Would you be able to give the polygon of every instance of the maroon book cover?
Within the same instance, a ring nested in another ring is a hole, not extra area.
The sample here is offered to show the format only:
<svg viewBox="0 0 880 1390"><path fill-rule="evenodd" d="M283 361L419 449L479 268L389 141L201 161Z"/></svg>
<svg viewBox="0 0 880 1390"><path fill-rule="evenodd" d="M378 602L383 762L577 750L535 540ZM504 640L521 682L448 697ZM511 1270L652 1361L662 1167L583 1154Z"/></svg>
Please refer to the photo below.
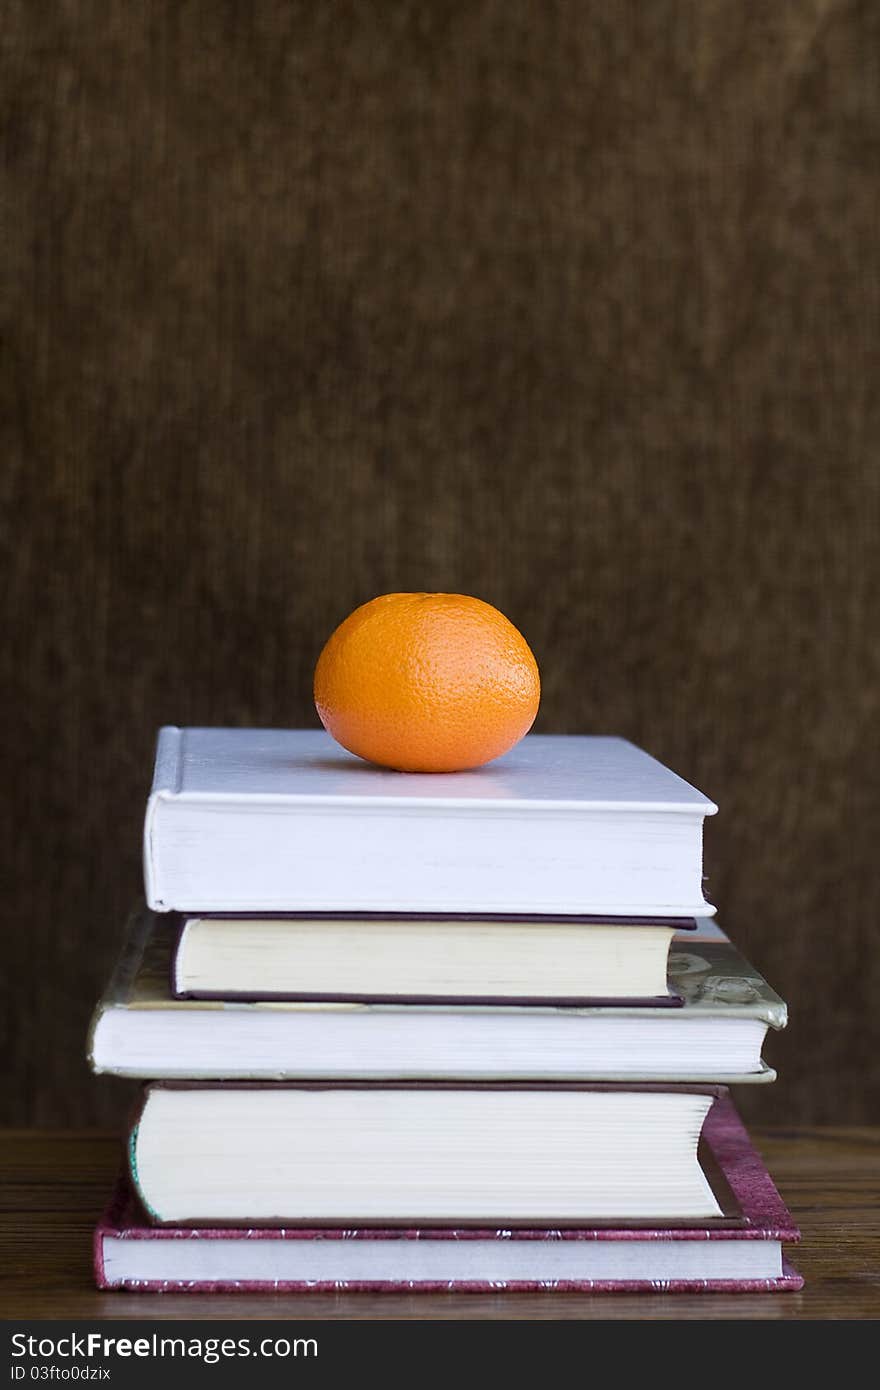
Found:
<svg viewBox="0 0 880 1390"><path fill-rule="evenodd" d="M704 1124L704 1139L744 1219L696 1229L692 1226L539 1229L427 1228L260 1228L247 1229L150 1226L125 1177L121 1181L93 1237L95 1275L98 1288L166 1292L436 1291L556 1291L755 1292L801 1289L803 1280L782 1256L781 1243L798 1241L800 1234L728 1097L718 1098Z"/></svg>

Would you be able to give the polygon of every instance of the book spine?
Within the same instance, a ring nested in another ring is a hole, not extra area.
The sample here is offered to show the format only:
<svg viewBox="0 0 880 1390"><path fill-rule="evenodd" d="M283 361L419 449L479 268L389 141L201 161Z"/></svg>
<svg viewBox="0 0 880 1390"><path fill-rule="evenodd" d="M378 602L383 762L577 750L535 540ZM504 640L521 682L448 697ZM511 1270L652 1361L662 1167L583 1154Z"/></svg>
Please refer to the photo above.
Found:
<svg viewBox="0 0 880 1390"><path fill-rule="evenodd" d="M149 1221L156 1225L161 1224L161 1218L147 1199L141 1185L138 1166L137 1146L140 1126L148 1099L149 1087L143 1089L135 1106L125 1145L126 1158L129 1178L135 1195Z"/></svg>
<svg viewBox="0 0 880 1390"><path fill-rule="evenodd" d="M100 1289L108 1289L115 1286L107 1279L104 1258L104 1234L100 1225L94 1229L92 1246L94 1279L96 1287Z"/></svg>
<svg viewBox="0 0 880 1390"><path fill-rule="evenodd" d="M149 916L145 911L136 909L131 915L126 926L124 947L112 974L104 995L94 1010L89 1025L86 1047L87 1062L94 1072L104 1070L95 1064L95 1041L97 1032L104 1014L114 1007L126 1007L130 1001L134 982L141 968L146 947L152 928Z"/></svg>
<svg viewBox="0 0 880 1390"><path fill-rule="evenodd" d="M177 793L180 789L183 730L176 726L163 726L158 732L151 795L161 792Z"/></svg>
<svg viewBox="0 0 880 1390"><path fill-rule="evenodd" d="M163 726L158 733L153 780L145 817L143 841L143 866L146 898L149 907L157 911L169 910L162 900L157 863L155 825L157 808L161 801L179 792L181 783L183 730L175 726Z"/></svg>
<svg viewBox="0 0 880 1390"><path fill-rule="evenodd" d="M184 1000L189 997L195 997L180 988L179 977L185 938L189 928L190 922L197 919L181 917L174 939L169 961L169 985L172 998L176 1000Z"/></svg>

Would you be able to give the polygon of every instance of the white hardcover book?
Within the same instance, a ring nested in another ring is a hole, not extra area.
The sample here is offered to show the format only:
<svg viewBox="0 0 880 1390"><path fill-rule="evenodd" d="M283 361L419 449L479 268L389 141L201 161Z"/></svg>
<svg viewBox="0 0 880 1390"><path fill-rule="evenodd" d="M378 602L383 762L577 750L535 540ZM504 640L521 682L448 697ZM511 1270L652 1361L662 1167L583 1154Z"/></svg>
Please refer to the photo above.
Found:
<svg viewBox="0 0 880 1390"><path fill-rule="evenodd" d="M718 808L705 796L630 742L614 737L528 735L510 753L477 770L452 774L410 774L376 768L345 751L323 731L163 727L160 731L154 779L145 821L144 862L147 900L156 911L258 911L568 913L631 916L694 917L714 911L702 895L702 825Z"/></svg>

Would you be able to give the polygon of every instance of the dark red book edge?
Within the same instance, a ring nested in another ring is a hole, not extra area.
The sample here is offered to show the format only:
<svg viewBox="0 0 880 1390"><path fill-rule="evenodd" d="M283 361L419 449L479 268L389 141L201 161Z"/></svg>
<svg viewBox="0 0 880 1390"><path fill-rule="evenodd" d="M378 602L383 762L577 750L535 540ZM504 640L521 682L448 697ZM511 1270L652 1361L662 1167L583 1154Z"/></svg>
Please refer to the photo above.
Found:
<svg viewBox="0 0 880 1390"><path fill-rule="evenodd" d="M694 1240L694 1227L611 1227L547 1229L435 1228L275 1228L259 1227L246 1229L151 1226L138 1203L127 1175L124 1171L94 1234L94 1270L97 1287L152 1292L286 1292L365 1291L476 1292L499 1291L499 1283L460 1281L343 1282L339 1281L133 1281L110 1284L104 1275L103 1244L105 1238L136 1240L259 1239L312 1240L331 1239L471 1240L512 1239L524 1241L569 1240ZM767 1240L796 1243L801 1235L728 1097L717 1099L705 1122L703 1137L749 1224L700 1228L702 1237L709 1240ZM795 1291L803 1287L803 1279L786 1259L779 1278L751 1280L593 1281L506 1281L502 1287L509 1292L529 1292L549 1289L562 1292L748 1292Z"/></svg>

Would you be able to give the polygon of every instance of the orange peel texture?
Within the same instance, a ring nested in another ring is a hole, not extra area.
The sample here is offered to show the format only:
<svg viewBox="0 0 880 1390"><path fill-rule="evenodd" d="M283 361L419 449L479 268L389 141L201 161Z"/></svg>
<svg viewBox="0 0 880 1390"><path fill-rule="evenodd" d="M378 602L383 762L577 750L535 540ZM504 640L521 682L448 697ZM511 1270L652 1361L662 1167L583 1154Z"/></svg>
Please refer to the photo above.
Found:
<svg viewBox="0 0 880 1390"><path fill-rule="evenodd" d="M528 732L536 717L540 699L540 677L536 661L522 634L499 610L479 599L464 595L437 593L393 593L377 597L354 610L332 634L318 658L314 681L314 701L323 726L344 748L377 765L408 772L452 772L478 767L508 751Z"/></svg>

